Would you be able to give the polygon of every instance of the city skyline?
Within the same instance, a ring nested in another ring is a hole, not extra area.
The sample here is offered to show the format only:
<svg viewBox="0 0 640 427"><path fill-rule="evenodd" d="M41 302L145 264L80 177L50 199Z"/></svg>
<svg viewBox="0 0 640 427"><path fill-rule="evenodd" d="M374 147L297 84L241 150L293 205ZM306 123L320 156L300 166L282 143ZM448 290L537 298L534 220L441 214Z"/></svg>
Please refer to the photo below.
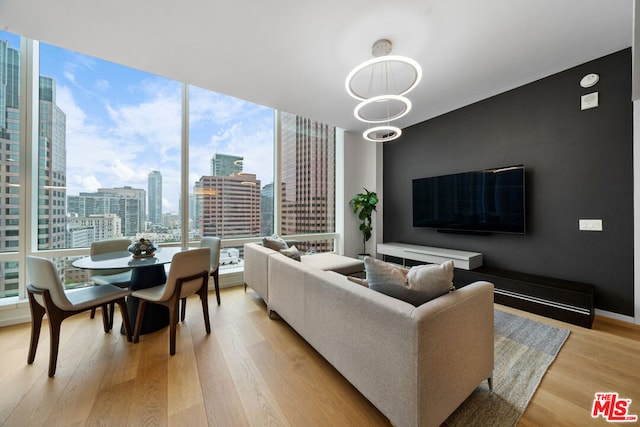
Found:
<svg viewBox="0 0 640 427"><path fill-rule="evenodd" d="M67 117L67 195L76 195L82 192L93 192L100 188L113 188L123 186L148 189L148 174L154 170L161 171L163 178L163 213L177 211L180 192L180 130L181 83L60 48L44 43L40 43L40 74L50 77L57 83L57 104ZM273 158L273 109L194 87L190 87L190 146L189 192L193 191L193 184L210 173L210 161L215 152L244 157L244 170L256 174L263 183L273 182L273 162L265 162L264 158Z"/></svg>
<svg viewBox="0 0 640 427"><path fill-rule="evenodd" d="M93 242L123 236L136 239L140 233L157 232L164 241L193 240L205 235L218 235L224 238L258 236L264 231L277 229L274 223L275 196L281 199L286 234L333 231L335 128L283 112L279 116L283 131L281 185L277 192L273 188L275 112L271 109L195 87L189 87L188 131L182 131L182 84L177 82L41 43L38 57L32 62L41 66L35 70L38 79L37 98L20 96L24 91L20 84L25 51L17 38L0 31L0 102L3 171L3 223L0 227L3 252L18 250L20 231L33 226L39 250L87 247ZM20 210L21 181L25 174L18 160L24 153L24 133L30 127L22 119L23 108L33 112L37 127L32 137L37 139L37 156L27 160L26 165L37 170L37 177L27 175L27 185L37 192L37 200L27 200L37 204L37 226L24 219ZM19 264L10 260L0 272L0 296L12 296L18 288ZM180 200L189 200L189 235L185 237L180 227L185 219L176 213ZM333 249L327 243L317 242L308 245L302 242L301 250ZM69 267L64 256L54 261L63 280ZM181 137L188 134L188 147L182 147ZM162 192L162 207L158 208L160 188L169 190ZM187 195L180 192L185 183Z"/></svg>

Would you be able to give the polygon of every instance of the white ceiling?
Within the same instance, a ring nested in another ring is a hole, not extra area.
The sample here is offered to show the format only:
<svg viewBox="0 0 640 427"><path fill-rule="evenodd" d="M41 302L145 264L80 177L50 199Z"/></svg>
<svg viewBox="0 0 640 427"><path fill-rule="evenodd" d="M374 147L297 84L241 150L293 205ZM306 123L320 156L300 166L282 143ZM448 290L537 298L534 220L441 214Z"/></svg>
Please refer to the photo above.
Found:
<svg viewBox="0 0 640 427"><path fill-rule="evenodd" d="M365 128L351 113L357 102L346 94L343 81L352 67L371 57L371 44L382 37L393 41L393 53L413 57L423 66L424 78L419 87L409 94L414 106L412 112L397 122L403 128L632 45L633 0L372 0L56 0L0 0L0 29L12 32L275 108L320 120L355 132Z"/></svg>

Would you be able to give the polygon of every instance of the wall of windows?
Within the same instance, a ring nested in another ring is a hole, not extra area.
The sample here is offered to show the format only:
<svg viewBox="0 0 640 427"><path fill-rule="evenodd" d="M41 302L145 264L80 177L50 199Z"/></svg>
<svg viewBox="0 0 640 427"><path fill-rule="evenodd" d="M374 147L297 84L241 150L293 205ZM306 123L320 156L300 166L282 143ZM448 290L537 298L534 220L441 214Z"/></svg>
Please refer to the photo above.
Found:
<svg viewBox="0 0 640 427"><path fill-rule="evenodd" d="M21 159L20 136L20 39L17 35L5 33L0 38L0 184L0 253L9 253L19 251L19 232L21 223L20 208L20 198L21 194L20 181ZM0 263L0 298L17 296L19 289L19 263L16 259Z"/></svg>
<svg viewBox="0 0 640 427"><path fill-rule="evenodd" d="M0 31L0 82L7 82L0 86L0 195L0 298L24 295L25 280L21 262L27 254L39 252L55 261L63 281L71 287L88 280L85 273L69 266L75 257L84 255L92 242L121 237L136 239L143 236L164 244L194 245L203 236L223 237L223 258L230 267L242 266L242 243L273 233L299 235L335 232L335 128L329 126L186 84L43 43L37 43ZM325 237L304 239L307 251L334 250L333 239ZM20 86L20 74L28 71L34 76L25 88ZM32 50L20 45L34 46L36 54L25 60ZM28 176L21 172L21 165L33 172ZM21 157L26 147L35 155ZM30 189L25 197L20 182ZM284 147L276 157L276 145ZM274 170L282 170L282 176L275 176Z"/></svg>

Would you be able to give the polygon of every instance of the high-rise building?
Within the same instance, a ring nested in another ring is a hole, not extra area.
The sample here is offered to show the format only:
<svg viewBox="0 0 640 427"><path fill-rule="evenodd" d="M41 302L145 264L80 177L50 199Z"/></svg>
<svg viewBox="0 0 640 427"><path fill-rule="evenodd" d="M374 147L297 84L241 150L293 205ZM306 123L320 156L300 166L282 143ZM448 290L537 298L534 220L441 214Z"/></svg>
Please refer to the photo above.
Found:
<svg viewBox="0 0 640 427"><path fill-rule="evenodd" d="M196 194L190 192L189 196L189 228L190 232L195 230L199 228L198 217L199 213L198 208L198 200Z"/></svg>
<svg viewBox="0 0 640 427"><path fill-rule="evenodd" d="M262 188L261 195L261 235L266 236L271 235L275 232L274 227L274 188L273 183L269 183Z"/></svg>
<svg viewBox="0 0 640 427"><path fill-rule="evenodd" d="M201 236L215 236L223 238L232 238L252 236L258 236L261 231L260 226L261 220L260 199L260 182L255 175L243 173L229 176L204 176L196 183L194 191L198 197L200 233Z"/></svg>
<svg viewBox="0 0 640 427"><path fill-rule="evenodd" d="M82 192L77 196L69 196L68 207L69 213L74 213L81 217L88 217L92 215L117 214L121 220L122 233L125 237L134 238L137 233L145 231L144 223L146 208L146 192L142 189L135 189L129 186L119 188L101 189L94 193L86 192Z"/></svg>
<svg viewBox="0 0 640 427"><path fill-rule="evenodd" d="M331 232L335 232L335 128L319 122L292 114L281 112L281 132L282 222L282 234L297 234ZM303 250L329 251L334 249L332 241L319 241L301 245Z"/></svg>
<svg viewBox="0 0 640 427"><path fill-rule="evenodd" d="M10 47L6 41L0 41L0 156L3 161L3 166L0 170L0 191L3 196L0 200L0 252L17 251L19 246L19 198L20 194L19 179L19 157L20 153L19 112L19 50ZM19 278L18 261L0 262L0 297L13 296L18 295Z"/></svg>
<svg viewBox="0 0 640 427"><path fill-rule="evenodd" d="M0 41L0 157L4 166L0 169L0 190L2 194L0 201L0 252L18 251L19 209L19 198L20 194L19 179L20 142L19 123L19 50L13 48L5 41ZM0 295L15 287L16 295L18 283L16 269L14 278L5 280L5 275L0 275ZM2 273L8 274L6 268Z"/></svg>
<svg viewBox="0 0 640 427"><path fill-rule="evenodd" d="M158 171L153 170L148 174L148 202L149 222L154 225L162 225L162 174Z"/></svg>
<svg viewBox="0 0 640 427"><path fill-rule="evenodd" d="M229 176L234 173L239 173L243 171L243 158L244 157L218 153L215 153L211 161L211 176Z"/></svg>
<svg viewBox="0 0 640 427"><path fill-rule="evenodd" d="M38 203L38 249L60 249L66 247L66 154L66 115L56 104L56 85L54 80L40 75L39 80L39 104L40 112L39 116L38 159L38 176L39 182Z"/></svg>
<svg viewBox="0 0 640 427"><path fill-rule="evenodd" d="M92 214L87 217L74 214L69 216L67 226L69 233L69 238L68 247L88 247L93 242L118 238L122 237L121 222L121 218L115 214ZM88 242L84 243L80 240L82 237L77 230L87 230L91 230Z"/></svg>
<svg viewBox="0 0 640 427"><path fill-rule="evenodd" d="M66 118L65 114L56 104L56 93L55 80L40 75L39 82L38 160L38 192L37 243L39 249L57 249L66 247L66 138L65 134ZM7 41L0 41L0 155L3 165L0 171L0 192L3 196L0 200L0 252L18 251L19 209L20 141L19 100L20 84L20 51L10 46ZM0 266L0 296L17 295L18 283L18 262L2 262ZM64 270L61 264L58 265L62 278Z"/></svg>

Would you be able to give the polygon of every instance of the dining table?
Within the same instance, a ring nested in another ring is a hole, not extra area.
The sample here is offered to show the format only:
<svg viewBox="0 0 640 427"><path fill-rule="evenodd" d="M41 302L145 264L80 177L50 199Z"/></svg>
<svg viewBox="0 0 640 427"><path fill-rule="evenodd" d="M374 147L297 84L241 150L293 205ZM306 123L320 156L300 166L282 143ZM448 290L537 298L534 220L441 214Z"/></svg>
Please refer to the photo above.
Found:
<svg viewBox="0 0 640 427"><path fill-rule="evenodd" d="M159 247L151 256L137 257L127 251L120 251L82 257L72 262L72 267L96 271L116 269L131 269L131 278L129 289L133 291L157 286L165 283L167 279L165 265L171 263L174 254L190 249L186 247ZM167 307L151 303L146 305L142 321L141 334L151 333L169 325L169 312ZM126 302L129 318L132 322L136 322L139 302L138 298L129 295ZM120 332L124 333L123 327Z"/></svg>

